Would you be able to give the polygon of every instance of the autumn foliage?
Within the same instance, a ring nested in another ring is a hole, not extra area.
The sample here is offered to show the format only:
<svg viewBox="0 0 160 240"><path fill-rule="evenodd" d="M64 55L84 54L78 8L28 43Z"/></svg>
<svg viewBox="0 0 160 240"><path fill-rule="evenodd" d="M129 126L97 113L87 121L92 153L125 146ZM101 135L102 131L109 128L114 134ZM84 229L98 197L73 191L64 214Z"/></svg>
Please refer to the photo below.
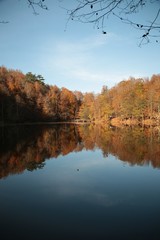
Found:
<svg viewBox="0 0 160 240"><path fill-rule="evenodd" d="M0 123L8 123L12 122L17 123L31 122L62 121L74 121L75 119L81 121L107 122L113 119L116 119L120 122L125 123L146 124L146 123L160 125L160 75L154 75L149 79L140 79L130 78L127 80L122 81L110 89L106 88L108 87L103 85L101 93L97 94L91 93L82 93L78 91L73 92L64 87L60 88L54 85L52 86L45 84L42 76L33 74L30 72L24 75L21 71L8 69L2 66L0 69Z"/></svg>
<svg viewBox="0 0 160 240"><path fill-rule="evenodd" d="M42 76L33 74L29 72L25 75L19 71L5 69L7 68L1 66L0 71L0 122L6 123L7 122L27 122L50 121L66 121L74 119L78 110L79 106L79 102L77 99L75 94L69 90L65 88L60 89L56 86L51 86L44 84L44 80Z"/></svg>
<svg viewBox="0 0 160 240"><path fill-rule="evenodd" d="M87 92L84 96L84 99L80 107L79 114L80 118L84 118L93 121L108 121L112 119L117 119L119 122L124 123L146 124L149 119L148 123L153 124L160 125L160 75L154 75L149 79L139 79L131 78L128 80L122 81L112 88L108 89L105 85L102 89L101 93L97 95L92 94Z"/></svg>

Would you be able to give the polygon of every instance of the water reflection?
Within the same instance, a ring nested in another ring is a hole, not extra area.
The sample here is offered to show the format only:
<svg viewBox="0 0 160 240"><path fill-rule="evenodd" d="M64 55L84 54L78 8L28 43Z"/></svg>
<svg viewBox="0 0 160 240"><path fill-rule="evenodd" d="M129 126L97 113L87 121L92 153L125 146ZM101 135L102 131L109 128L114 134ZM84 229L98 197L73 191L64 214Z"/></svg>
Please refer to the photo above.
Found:
<svg viewBox="0 0 160 240"><path fill-rule="evenodd" d="M45 165L45 160L51 158L56 158L61 155L67 155L68 153L81 151L85 149L90 150L100 149L106 158L110 153L119 159L132 165L151 165L155 168L160 168L160 132L158 128L127 127L121 128L114 128L109 126L95 125L73 125L65 124L65 125L39 126L26 126L8 127L0 128L0 139L1 143L0 150L0 178L6 177L10 174L15 174L23 172L26 169L30 171L41 168Z"/></svg>
<svg viewBox="0 0 160 240"><path fill-rule="evenodd" d="M127 240L129 239L148 240L152 239L156 240L160 239L159 226L160 206L159 208L160 196L160 190L159 186L160 178L159 169L153 169L153 167L131 167L128 165L142 165L147 164L159 168L160 157L159 150L159 134L158 129L128 128L110 128L110 126L100 126L84 125L76 126L66 125L15 127L1 128L0 173L1 178L7 177L0 181L0 211L1 213L0 224L1 235L4 240L12 238L19 240L20 239L48 240L71 239L82 240L89 239L104 240L108 239L112 240L119 239ZM122 159L124 162L117 160Z"/></svg>

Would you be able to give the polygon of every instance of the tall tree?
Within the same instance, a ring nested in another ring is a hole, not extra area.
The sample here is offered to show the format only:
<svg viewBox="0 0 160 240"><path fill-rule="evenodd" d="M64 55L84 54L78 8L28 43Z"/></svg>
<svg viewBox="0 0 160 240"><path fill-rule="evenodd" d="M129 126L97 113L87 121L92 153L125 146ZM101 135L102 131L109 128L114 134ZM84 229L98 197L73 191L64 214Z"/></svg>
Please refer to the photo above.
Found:
<svg viewBox="0 0 160 240"><path fill-rule="evenodd" d="M94 120L94 113L95 109L94 107L95 97L93 93L85 93L84 96L82 104L79 111L79 116L81 119L88 120Z"/></svg>

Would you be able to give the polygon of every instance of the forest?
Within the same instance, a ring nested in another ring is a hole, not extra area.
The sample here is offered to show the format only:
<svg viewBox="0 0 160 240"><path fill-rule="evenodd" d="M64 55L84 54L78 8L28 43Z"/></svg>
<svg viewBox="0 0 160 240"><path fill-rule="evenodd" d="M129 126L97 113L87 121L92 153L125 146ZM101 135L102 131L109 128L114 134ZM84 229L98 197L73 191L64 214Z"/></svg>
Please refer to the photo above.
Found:
<svg viewBox="0 0 160 240"><path fill-rule="evenodd" d="M103 86L101 91L98 95L92 92L84 93L77 91L71 91L64 87L60 88L55 85L51 86L44 83L44 78L40 75L36 75L30 72L25 74L18 70L8 69L2 65L0 68L0 124L2 125L8 123L57 122L85 121L90 122L111 122L113 125L118 123L129 124L137 124L141 123L145 124L158 125L160 124L160 74L155 74L150 78L138 78L138 79L131 77L127 80L123 80L109 90L107 86Z"/></svg>

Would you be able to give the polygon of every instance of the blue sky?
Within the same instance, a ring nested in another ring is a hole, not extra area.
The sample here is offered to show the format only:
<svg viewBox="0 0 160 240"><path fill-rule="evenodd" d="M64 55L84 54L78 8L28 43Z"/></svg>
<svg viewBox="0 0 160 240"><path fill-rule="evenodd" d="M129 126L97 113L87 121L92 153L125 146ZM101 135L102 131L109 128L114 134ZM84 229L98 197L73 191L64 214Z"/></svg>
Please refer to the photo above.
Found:
<svg viewBox="0 0 160 240"><path fill-rule="evenodd" d="M151 39L151 43L138 48L140 40L141 33L132 28L130 25L123 24L117 19L110 18L107 23L107 34L103 35L100 30L95 29L93 25L80 23L71 21L66 25L68 17L65 10L61 7L71 8L75 5L75 0L45 0L49 10L47 11L37 9L39 15L35 16L31 8L28 8L27 1L23 0L0 0L0 20L8 20L9 24L0 24L0 65L4 65L8 68L17 69L25 73L30 71L35 74L41 74L45 79L45 83L52 85L56 85L59 87L65 87L71 90L79 90L83 92L100 92L103 85L107 85L110 88L121 81L127 79L131 76L136 77L150 77L154 74L160 74L160 62L159 58L160 52L160 44L155 43L155 39ZM154 6L143 13L143 20L148 20L150 15L154 14Z"/></svg>

